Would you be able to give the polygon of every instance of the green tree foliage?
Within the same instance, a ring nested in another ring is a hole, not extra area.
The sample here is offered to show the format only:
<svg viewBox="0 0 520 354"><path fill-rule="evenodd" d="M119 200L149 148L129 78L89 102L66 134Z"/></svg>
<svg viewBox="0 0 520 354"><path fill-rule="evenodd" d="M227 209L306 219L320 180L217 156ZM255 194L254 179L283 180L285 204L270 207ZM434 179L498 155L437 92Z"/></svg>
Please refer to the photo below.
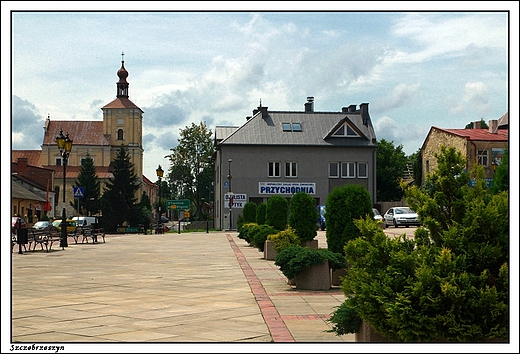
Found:
<svg viewBox="0 0 520 354"><path fill-rule="evenodd" d="M480 129L489 129L488 125L487 124L484 120L485 119L481 118L480 123ZM465 127L465 129L474 129L474 122L469 122Z"/></svg>
<svg viewBox="0 0 520 354"><path fill-rule="evenodd" d="M310 195L304 192L298 192L291 197L289 208L289 217L288 222L289 226L293 228L301 241L309 241L314 239L317 234L316 225L316 221L318 218L318 212L316 211L314 198Z"/></svg>
<svg viewBox="0 0 520 354"><path fill-rule="evenodd" d="M285 229L287 225L288 219L288 202L286 198L282 196L278 195L274 195L268 198L266 209L266 224L271 226L280 231Z"/></svg>
<svg viewBox="0 0 520 354"><path fill-rule="evenodd" d="M265 242L268 238L268 236L277 233L278 230L271 226L263 224L265 225L257 225L251 228L249 236L253 244L259 251L263 252L264 250Z"/></svg>
<svg viewBox="0 0 520 354"><path fill-rule="evenodd" d="M426 226L416 230L414 239L409 239L404 235L391 239L369 218L354 221L363 236L347 243L345 250L347 262L350 266L341 288L349 300L348 308L356 310L359 317L369 323L376 331L392 341L405 342L466 342L507 341L509 337L509 272L508 268L509 242L508 191L492 194L485 181L483 168L478 166L468 174L464 170L464 161L454 148L443 148L438 156L438 169L427 177L429 189L403 185L408 204L417 211ZM346 331L337 320L337 334ZM468 184L470 177L475 179L474 187Z"/></svg>
<svg viewBox="0 0 520 354"><path fill-rule="evenodd" d="M491 191L496 194L502 191L509 191L509 177L508 154L508 149L506 149L503 154L501 162L498 166L495 172L492 182Z"/></svg>
<svg viewBox="0 0 520 354"><path fill-rule="evenodd" d="M408 157L408 161L412 163L412 173L414 181L414 185L419 185L419 187L422 183L422 164L421 149L419 149L414 153Z"/></svg>
<svg viewBox="0 0 520 354"><path fill-rule="evenodd" d="M256 215L256 223L260 225L265 224L266 222L266 211L267 205L266 203L262 203L257 206Z"/></svg>
<svg viewBox="0 0 520 354"><path fill-rule="evenodd" d="M400 179L402 179L407 163L407 158L403 150L403 146L401 145L394 147L394 143L383 139L377 143L377 201L397 201L401 200L403 196L403 192L399 185Z"/></svg>
<svg viewBox="0 0 520 354"><path fill-rule="evenodd" d="M327 223L326 232L327 246L331 251L344 254L344 247L347 242L360 236L361 234L359 230L354 224L354 219L364 218L367 215L373 218L373 213L370 194L364 186L351 184L335 188L327 197L326 204L325 218Z"/></svg>
<svg viewBox="0 0 520 354"><path fill-rule="evenodd" d="M145 191L143 191L140 202L139 201L138 208L138 223L143 225L145 229L146 230L150 229L152 220L152 212L150 199Z"/></svg>
<svg viewBox="0 0 520 354"><path fill-rule="evenodd" d="M201 219L204 217L202 211L202 198L209 201L209 194L212 188L211 184L214 176L214 167L213 160L214 148L212 140L212 132L202 121L199 125L194 123L180 131L180 136L178 145L171 149L172 153L166 156L170 159L169 180L173 183L176 189L182 184L183 193L184 197L190 200L196 211L196 218Z"/></svg>
<svg viewBox="0 0 520 354"><path fill-rule="evenodd" d="M135 226L138 216L137 202L136 193L139 188L139 181L129 155L128 149L122 144L114 160L112 161L111 166L113 177L109 178L105 186L102 198L102 208L106 223L105 228L109 231L115 231L118 225L122 225L125 221Z"/></svg>
<svg viewBox="0 0 520 354"><path fill-rule="evenodd" d="M84 194L83 198L75 198L74 203L70 203L77 211L79 202L79 206L80 214L90 216L98 213L100 209L100 183L98 178L94 161L88 153L83 159L80 167L78 176L74 183L74 187L84 187Z"/></svg>

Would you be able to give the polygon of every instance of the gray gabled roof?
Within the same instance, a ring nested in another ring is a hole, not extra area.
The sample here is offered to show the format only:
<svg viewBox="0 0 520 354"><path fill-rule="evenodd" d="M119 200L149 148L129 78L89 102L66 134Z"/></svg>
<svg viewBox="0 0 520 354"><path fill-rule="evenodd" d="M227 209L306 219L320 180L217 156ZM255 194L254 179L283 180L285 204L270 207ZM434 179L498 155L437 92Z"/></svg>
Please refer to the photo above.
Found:
<svg viewBox="0 0 520 354"><path fill-rule="evenodd" d="M303 112L269 111L263 117L261 110L242 125L231 132L217 129L216 136L222 136L226 133L231 133L219 143L224 144L257 145L282 145L349 146L376 146L376 136L370 118L366 119L364 125L362 115L358 112ZM332 137L331 135L344 123L348 124L360 137ZM282 129L282 123L301 123L302 132L287 132Z"/></svg>
<svg viewBox="0 0 520 354"><path fill-rule="evenodd" d="M15 198L40 201L45 201L45 199L41 197L36 194L15 181L11 181L11 198Z"/></svg>

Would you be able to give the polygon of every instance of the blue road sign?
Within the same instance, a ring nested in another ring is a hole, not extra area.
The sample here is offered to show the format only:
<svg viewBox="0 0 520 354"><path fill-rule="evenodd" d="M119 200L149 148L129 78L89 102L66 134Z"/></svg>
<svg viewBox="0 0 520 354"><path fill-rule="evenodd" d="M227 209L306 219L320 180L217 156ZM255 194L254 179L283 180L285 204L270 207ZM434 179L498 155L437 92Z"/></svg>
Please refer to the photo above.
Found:
<svg viewBox="0 0 520 354"><path fill-rule="evenodd" d="M84 187L74 187L74 198L83 198L84 196Z"/></svg>

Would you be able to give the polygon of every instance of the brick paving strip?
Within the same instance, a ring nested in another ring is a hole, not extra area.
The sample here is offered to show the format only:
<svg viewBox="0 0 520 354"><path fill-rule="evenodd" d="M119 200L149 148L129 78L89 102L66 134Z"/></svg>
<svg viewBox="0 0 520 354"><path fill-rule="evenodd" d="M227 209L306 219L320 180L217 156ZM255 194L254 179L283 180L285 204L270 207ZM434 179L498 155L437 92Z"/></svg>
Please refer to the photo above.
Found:
<svg viewBox="0 0 520 354"><path fill-rule="evenodd" d="M268 295L262 285L260 281L247 261L247 260L236 244L231 235L226 234L228 240L236 256L241 268L245 275L249 285L261 311L262 315L269 330L272 338L274 342L295 342L295 341L285 323Z"/></svg>

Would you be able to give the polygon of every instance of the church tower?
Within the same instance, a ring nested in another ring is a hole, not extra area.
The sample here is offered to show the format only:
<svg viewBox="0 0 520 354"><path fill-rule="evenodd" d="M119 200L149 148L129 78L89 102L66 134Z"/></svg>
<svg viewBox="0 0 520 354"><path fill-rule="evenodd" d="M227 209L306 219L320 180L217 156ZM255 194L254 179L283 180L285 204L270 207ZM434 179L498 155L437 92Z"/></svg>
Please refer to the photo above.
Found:
<svg viewBox="0 0 520 354"><path fill-rule="evenodd" d="M122 62L121 67L117 73L119 80L116 84L117 88L116 99L101 108L103 112L103 133L109 138L111 154L110 161L114 160L122 143L127 148L132 162L134 165L136 174L141 181L143 177L143 154L144 150L142 144L142 121L144 112L129 99L129 83L127 82L128 72L124 65L124 53L122 53Z"/></svg>

